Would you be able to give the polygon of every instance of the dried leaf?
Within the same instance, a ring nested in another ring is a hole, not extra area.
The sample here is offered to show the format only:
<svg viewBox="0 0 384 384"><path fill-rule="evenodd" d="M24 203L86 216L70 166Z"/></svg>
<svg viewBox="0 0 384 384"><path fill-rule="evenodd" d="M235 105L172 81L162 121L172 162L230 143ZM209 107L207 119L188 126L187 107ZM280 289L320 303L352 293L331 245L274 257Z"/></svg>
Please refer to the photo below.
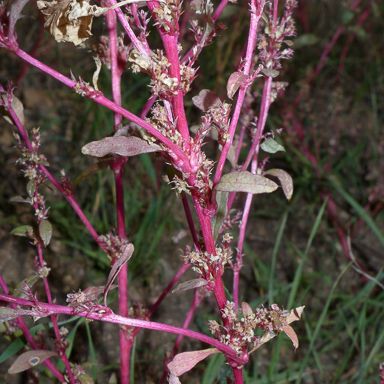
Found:
<svg viewBox="0 0 384 384"><path fill-rule="evenodd" d="M287 318L286 317L286 322L289 324L300 319L305 308L305 306L300 306L302 307L298 307L290 311L290 312Z"/></svg>
<svg viewBox="0 0 384 384"><path fill-rule="evenodd" d="M230 99L234 98L233 97L239 89L241 85L245 82L246 78L246 76L241 72L237 71L237 72L232 73L229 78L227 84L227 94Z"/></svg>
<svg viewBox="0 0 384 384"><path fill-rule="evenodd" d="M132 256L134 251L134 247L132 243L128 243L124 248L119 258L114 263L108 276L104 291L103 297L104 303L107 307L107 297L108 293L112 286L113 282L118 275L123 266L127 263Z"/></svg>
<svg viewBox="0 0 384 384"><path fill-rule="evenodd" d="M112 154L123 156L135 156L140 154L161 151L161 147L155 144L150 144L146 141L137 137L133 136L128 137L124 136L115 136L111 137L107 137L100 140L91 142L82 147L82 152L84 155L88 155L96 157L103 157L107 155Z"/></svg>
<svg viewBox="0 0 384 384"><path fill-rule="evenodd" d="M24 203L31 204L31 200L30 199L24 198L21 196L14 196L9 199L9 202L14 203Z"/></svg>
<svg viewBox="0 0 384 384"><path fill-rule="evenodd" d="M237 172L232 172L223 176L220 181L216 187L216 190L220 191L229 192L243 192L255 194L268 193L275 191L279 187L276 183L265 177L260 175L255 175L247 171L235 171Z"/></svg>
<svg viewBox="0 0 384 384"><path fill-rule="evenodd" d="M285 171L281 169L271 169L264 172L264 175L270 175L279 179L282 189L288 201L292 198L294 188L293 183L292 177Z"/></svg>
<svg viewBox="0 0 384 384"><path fill-rule="evenodd" d="M25 352L17 357L17 358L8 370L8 374L16 374L27 370L42 363L46 360L52 357L57 355L57 353L52 351L44 350L33 350L31 351Z"/></svg>
<svg viewBox="0 0 384 384"><path fill-rule="evenodd" d="M47 220L42 220L39 225L39 234L43 242L44 246L48 246L51 240L52 236L52 227L51 223Z"/></svg>
<svg viewBox="0 0 384 384"><path fill-rule="evenodd" d="M77 46L81 44L85 41L92 35L91 30L94 16L98 16L102 14L105 9L95 6L97 5L90 5L88 0L54 0L50 1L44 0L37 0L37 8L42 12L45 17L45 22L44 26L49 28L50 32L57 42L70 42Z"/></svg>
<svg viewBox="0 0 384 384"><path fill-rule="evenodd" d="M217 104L221 103L221 102L218 96L213 92L207 89L202 89L198 95L193 97L192 100L193 104L198 108L204 112L214 105Z"/></svg>
<svg viewBox="0 0 384 384"><path fill-rule="evenodd" d="M206 280L202 278L197 278L178 284L178 286L171 292L173 293L180 292L197 288L204 286L208 284L207 280Z"/></svg>
<svg viewBox="0 0 384 384"><path fill-rule="evenodd" d="M34 312L30 310L18 309L16 309L8 307L0 307L0 323L2 322L9 321L13 320L21 316L33 316Z"/></svg>
<svg viewBox="0 0 384 384"><path fill-rule="evenodd" d="M299 345L299 341L296 333L293 328L289 325L287 325L282 327L282 331L287 335L292 342L293 345L295 349L297 349Z"/></svg>
<svg viewBox="0 0 384 384"><path fill-rule="evenodd" d="M173 359L167 366L171 374L172 374L178 377L185 373L189 371L196 365L201 361L211 355L220 352L215 348L209 348L209 349L180 353L176 355Z"/></svg>
<svg viewBox="0 0 384 384"><path fill-rule="evenodd" d="M264 140L262 144L261 145L262 150L268 153L274 154L275 153L279 151L285 151L285 148L275 140L271 138L267 138L269 139Z"/></svg>
<svg viewBox="0 0 384 384"><path fill-rule="evenodd" d="M16 236L27 237L32 237L33 235L33 227L29 225L23 225L15 228L11 231L11 234Z"/></svg>

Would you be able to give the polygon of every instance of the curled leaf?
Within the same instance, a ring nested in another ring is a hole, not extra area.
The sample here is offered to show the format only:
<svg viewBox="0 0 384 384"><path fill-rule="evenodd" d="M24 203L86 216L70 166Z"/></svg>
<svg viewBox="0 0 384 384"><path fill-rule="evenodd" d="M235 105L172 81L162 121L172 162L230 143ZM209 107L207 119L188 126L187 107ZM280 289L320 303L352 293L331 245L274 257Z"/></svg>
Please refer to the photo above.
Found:
<svg viewBox="0 0 384 384"><path fill-rule="evenodd" d="M52 236L52 232L53 232L51 223L47 220L42 220L39 225L39 234L43 242L44 246L48 246L51 240Z"/></svg>
<svg viewBox="0 0 384 384"><path fill-rule="evenodd" d="M24 108L22 102L14 95L12 95L12 101L10 106L13 110L16 115L23 126L25 123ZM11 124L15 124L11 118L7 109L9 104L8 99L9 95L4 93L5 94L0 95L1 100L0 101L0 105L2 105L5 107L1 108L1 114L6 121Z"/></svg>
<svg viewBox="0 0 384 384"><path fill-rule="evenodd" d="M178 284L178 286L171 292L173 293L180 292L197 288L204 286L208 284L207 280L206 280L202 278L196 278L198 279L194 279Z"/></svg>
<svg viewBox="0 0 384 384"><path fill-rule="evenodd" d="M269 153L273 154L279 151L285 151L285 148L275 140L271 138L267 138L269 139L264 140L261 145L261 149L266 152Z"/></svg>
<svg viewBox="0 0 384 384"><path fill-rule="evenodd" d="M193 104L198 108L204 112L208 110L211 107L216 104L221 103L221 102L218 96L213 92L207 89L202 89L198 95L193 97L192 100Z"/></svg>
<svg viewBox="0 0 384 384"><path fill-rule="evenodd" d="M122 268L129 260L132 256L134 251L134 247L132 243L128 243L130 244L125 245L120 256L114 263L108 276L103 295L104 303L106 306L107 304L107 297L108 293L112 286L113 282L119 273Z"/></svg>
<svg viewBox="0 0 384 384"><path fill-rule="evenodd" d="M237 72L232 73L229 78L227 84L227 94L230 99L234 98L233 97L239 89L246 79L246 76L241 72L237 71Z"/></svg>
<svg viewBox="0 0 384 384"><path fill-rule="evenodd" d="M95 90L98 90L98 80L102 65L102 63L99 57L98 56L94 56L96 57L93 57L96 65L96 69L94 73L93 74L92 80L93 86Z"/></svg>
<svg viewBox="0 0 384 384"><path fill-rule="evenodd" d="M293 183L292 177L285 171L281 169L271 169L264 172L264 175L270 175L279 179L282 188L285 196L289 201L292 197L294 188Z"/></svg>
<svg viewBox="0 0 384 384"><path fill-rule="evenodd" d="M289 325L287 325L282 327L282 331L287 335L292 342L293 345L295 349L297 349L299 345L299 341L296 333L293 328Z"/></svg>
<svg viewBox="0 0 384 384"><path fill-rule="evenodd" d="M210 348L208 349L189 352L185 352L177 354L173 359L167 366L171 374L178 377L185 373L189 371L196 365L203 360L211 355L220 352L215 348Z"/></svg>
<svg viewBox="0 0 384 384"><path fill-rule="evenodd" d="M91 142L82 147L82 152L84 155L88 155L96 157L103 157L107 155L112 154L123 156L135 156L140 154L161 151L161 147L155 144L150 144L146 141L137 137L133 136L125 137L127 136L115 136L111 137L107 137L100 140Z"/></svg>
<svg viewBox="0 0 384 384"><path fill-rule="evenodd" d="M25 352L17 357L17 358L8 370L8 374L16 374L27 370L33 367L42 363L46 360L52 357L57 355L56 352L45 350L33 350L31 351Z"/></svg>
<svg viewBox="0 0 384 384"><path fill-rule="evenodd" d="M275 191L279 187L276 183L265 177L260 175L255 175L247 171L235 171L237 172L232 172L223 176L220 181L216 187L216 190L226 192L243 192L255 194L268 193Z"/></svg>

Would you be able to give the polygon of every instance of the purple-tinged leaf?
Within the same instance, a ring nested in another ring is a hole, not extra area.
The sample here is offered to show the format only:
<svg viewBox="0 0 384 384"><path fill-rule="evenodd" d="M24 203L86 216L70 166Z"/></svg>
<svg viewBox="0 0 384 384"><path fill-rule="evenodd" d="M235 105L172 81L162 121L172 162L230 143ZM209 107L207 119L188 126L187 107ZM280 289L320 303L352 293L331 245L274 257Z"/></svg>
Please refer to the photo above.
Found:
<svg viewBox="0 0 384 384"><path fill-rule="evenodd" d="M295 349L297 349L299 345L299 342L298 337L296 333L293 328L289 325L286 325L282 327L282 331L287 335L292 342L293 345Z"/></svg>
<svg viewBox="0 0 384 384"><path fill-rule="evenodd" d="M292 197L294 188L293 183L292 177L285 171L281 169L271 169L264 172L264 175L269 175L278 178L279 180L285 196L289 201Z"/></svg>
<svg viewBox="0 0 384 384"><path fill-rule="evenodd" d="M128 243L130 244L125 245L120 256L115 262L112 267L107 280L105 287L103 297L105 307L106 305L107 307L107 296L110 289L114 281L122 268L129 260L132 256L134 251L134 247L132 243Z"/></svg>
<svg viewBox="0 0 384 384"><path fill-rule="evenodd" d="M169 368L170 373L178 377L185 373L189 371L196 365L203 360L211 355L220 352L215 348L209 348L209 349L187 352L180 353L175 356L171 362L167 364L168 370Z"/></svg>
<svg viewBox="0 0 384 384"><path fill-rule="evenodd" d="M244 316L249 316L253 315L253 311L251 307L248 303L244 302L241 303L242 312Z"/></svg>
<svg viewBox="0 0 384 384"><path fill-rule="evenodd" d="M207 89L202 89L198 95L193 97L192 100L193 104L198 108L204 112L214 105L217 104L221 103L221 102L218 96L213 92Z"/></svg>
<svg viewBox="0 0 384 384"><path fill-rule="evenodd" d="M44 350L32 350L19 355L8 370L8 374L16 374L25 371L42 363L46 360L52 357L57 355L57 353L52 351Z"/></svg>
<svg viewBox="0 0 384 384"><path fill-rule="evenodd" d="M207 280L206 280L202 278L197 278L192 280L191 280L178 284L178 286L171 292L173 293L180 292L197 288L202 287L208 284Z"/></svg>
<svg viewBox="0 0 384 384"><path fill-rule="evenodd" d="M270 77L274 78L278 76L279 75L279 71L269 68L266 68L262 70L262 73L267 76Z"/></svg>
<svg viewBox="0 0 384 384"><path fill-rule="evenodd" d="M175 375L171 373L170 374L168 378L168 384L181 384L181 383L178 377Z"/></svg>
<svg viewBox="0 0 384 384"><path fill-rule="evenodd" d="M227 84L227 94L230 99L234 98L233 97L239 89L241 85L245 82L246 78L246 76L241 72L237 71L237 72L232 73L229 78Z"/></svg>
<svg viewBox="0 0 384 384"><path fill-rule="evenodd" d="M0 323L2 322L9 321L13 320L21 316L33 316L34 314L33 310L16 309L8 307L0 307Z"/></svg>
<svg viewBox="0 0 384 384"><path fill-rule="evenodd" d="M22 16L21 12L26 5L29 1L30 0L14 0L10 2L11 4L9 10L9 31L10 37L14 37L15 31L15 26L17 22Z"/></svg>
<svg viewBox="0 0 384 384"><path fill-rule="evenodd" d="M236 171L227 174L222 177L220 181L216 186L216 190L226 192L243 192L255 194L268 193L275 191L279 187L276 183L269 179L263 176L259 175L255 175L247 171Z"/></svg>
<svg viewBox="0 0 384 384"><path fill-rule="evenodd" d="M42 220L39 225L39 234L43 242L44 246L48 246L51 240L52 236L52 232L53 232L51 223L47 220Z"/></svg>
<svg viewBox="0 0 384 384"><path fill-rule="evenodd" d="M127 137L125 136L115 136L111 137L107 137L100 140L91 142L82 147L82 152L84 155L88 155L96 157L103 157L111 154L123 156L134 156L146 153L161 151L161 147L155 144L151 144L144 140L134 136Z"/></svg>

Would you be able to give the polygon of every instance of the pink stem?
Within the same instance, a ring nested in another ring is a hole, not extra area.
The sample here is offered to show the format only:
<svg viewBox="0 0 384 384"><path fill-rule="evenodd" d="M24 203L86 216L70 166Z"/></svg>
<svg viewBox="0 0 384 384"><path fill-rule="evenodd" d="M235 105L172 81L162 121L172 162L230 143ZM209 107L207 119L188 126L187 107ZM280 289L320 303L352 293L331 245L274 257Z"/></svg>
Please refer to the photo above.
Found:
<svg viewBox="0 0 384 384"><path fill-rule="evenodd" d="M160 133L154 126L110 100L97 91L98 92L91 92L86 95L89 99L107 108L113 112L120 114L127 119L133 122L145 130L150 134L157 139L169 149L183 168L186 173L190 173L190 166L188 158L184 152L174 143L169 139ZM78 83L72 80L48 66L36 59L32 57L27 53L19 48L12 50L17 56L59 81L71 89L76 89Z"/></svg>
<svg viewBox="0 0 384 384"><path fill-rule="evenodd" d="M41 349L41 347L36 343L25 322L23 318L19 317L16 321L18 327L23 333L28 345L33 349ZM59 371L49 358L43 363L60 382L64 382L64 377L60 371ZM5 281L0 274L0 286L5 294L8 295L9 293L8 287ZM12 304L10 308L17 308L17 304Z"/></svg>
<svg viewBox="0 0 384 384"><path fill-rule="evenodd" d="M118 58L118 47L117 30L116 15L113 11L109 11L106 15L107 26L109 31L109 43L111 67L112 89L113 100L117 105L121 105L121 79L122 71L119 67ZM124 167L126 160L122 158L117 160L112 166L114 173L116 201L117 230L118 236L122 239L126 239L124 200L124 190L123 181ZM132 340L125 329L120 328L119 334L120 354L120 379L122 384L129 384L130 380L130 353L132 345ZM124 317L128 316L128 268L126 262L121 269L118 276L118 290L119 314ZM115 125L115 130L119 127L122 121L122 115L115 113L114 117ZM110 0L106 3L110 6L116 2ZM119 9L115 11L118 15L123 12ZM126 16L122 15L124 20Z"/></svg>
<svg viewBox="0 0 384 384"><path fill-rule="evenodd" d="M213 338L198 332L162 323L154 322L132 318L125 317L115 314L106 307L97 308L93 311L88 309L82 310L72 307L33 301L5 294L0 294L0 300L12 304L36 308L40 311L44 311L45 315L49 316L53 314L58 314L81 317L93 320L117 324L130 327L134 327L181 335L206 343L216 348L225 354L229 359L235 363L241 364L245 363L244 358L239 357L235 350Z"/></svg>
<svg viewBox="0 0 384 384"><path fill-rule="evenodd" d="M221 0L220 4L217 7L213 15L213 20L216 21L221 15L227 5L229 1L230 0Z"/></svg>
<svg viewBox="0 0 384 384"><path fill-rule="evenodd" d="M247 84L241 87L239 91L235 107L229 128L229 138L223 148L218 162L214 178L214 186L220 181L223 171L226 159L234 137L244 100L247 89L249 85ZM264 0L261 4L260 9L256 9L255 1L251 1L251 15L249 32L243 72L245 77L249 77L252 63L254 49L256 44L258 24L261 18L264 6Z"/></svg>

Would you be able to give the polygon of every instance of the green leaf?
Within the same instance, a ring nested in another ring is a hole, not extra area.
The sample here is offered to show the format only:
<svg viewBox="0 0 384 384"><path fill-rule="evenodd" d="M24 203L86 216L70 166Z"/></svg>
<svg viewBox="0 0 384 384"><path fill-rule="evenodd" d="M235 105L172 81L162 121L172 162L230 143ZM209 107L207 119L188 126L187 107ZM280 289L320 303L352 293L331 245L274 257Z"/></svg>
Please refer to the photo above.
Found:
<svg viewBox="0 0 384 384"><path fill-rule="evenodd" d="M294 44L296 49L316 44L319 40L318 37L313 34L303 34L301 35L295 39L295 43Z"/></svg>
<svg viewBox="0 0 384 384"><path fill-rule="evenodd" d="M215 216L213 220L213 225L214 239L217 239L219 233L223 223L227 214L227 205L229 193L225 192L217 191L216 193L217 211Z"/></svg>
<svg viewBox="0 0 384 384"><path fill-rule="evenodd" d="M11 231L11 234L17 236L25 237L29 237L33 236L33 227L29 225L23 225L15 228Z"/></svg>
<svg viewBox="0 0 384 384"><path fill-rule="evenodd" d="M48 220L44 220L40 222L39 227L39 234L45 246L48 246L51 240L52 236L52 227L51 223Z"/></svg>
<svg viewBox="0 0 384 384"><path fill-rule="evenodd" d="M262 144L261 145L262 150L265 152L273 154L280 151L285 151L285 148L275 140L271 138L267 138L269 139L264 140Z"/></svg>
<svg viewBox="0 0 384 384"><path fill-rule="evenodd" d="M235 171L237 172L232 172L223 176L220 181L216 187L216 190L226 192L243 192L255 194L268 193L275 191L279 187L276 183L269 179L263 176L259 175L255 175L247 171Z"/></svg>
<svg viewBox="0 0 384 384"><path fill-rule="evenodd" d="M15 355L24 348L25 345L21 338L17 338L1 353L0 358L0 365L11 357Z"/></svg>

